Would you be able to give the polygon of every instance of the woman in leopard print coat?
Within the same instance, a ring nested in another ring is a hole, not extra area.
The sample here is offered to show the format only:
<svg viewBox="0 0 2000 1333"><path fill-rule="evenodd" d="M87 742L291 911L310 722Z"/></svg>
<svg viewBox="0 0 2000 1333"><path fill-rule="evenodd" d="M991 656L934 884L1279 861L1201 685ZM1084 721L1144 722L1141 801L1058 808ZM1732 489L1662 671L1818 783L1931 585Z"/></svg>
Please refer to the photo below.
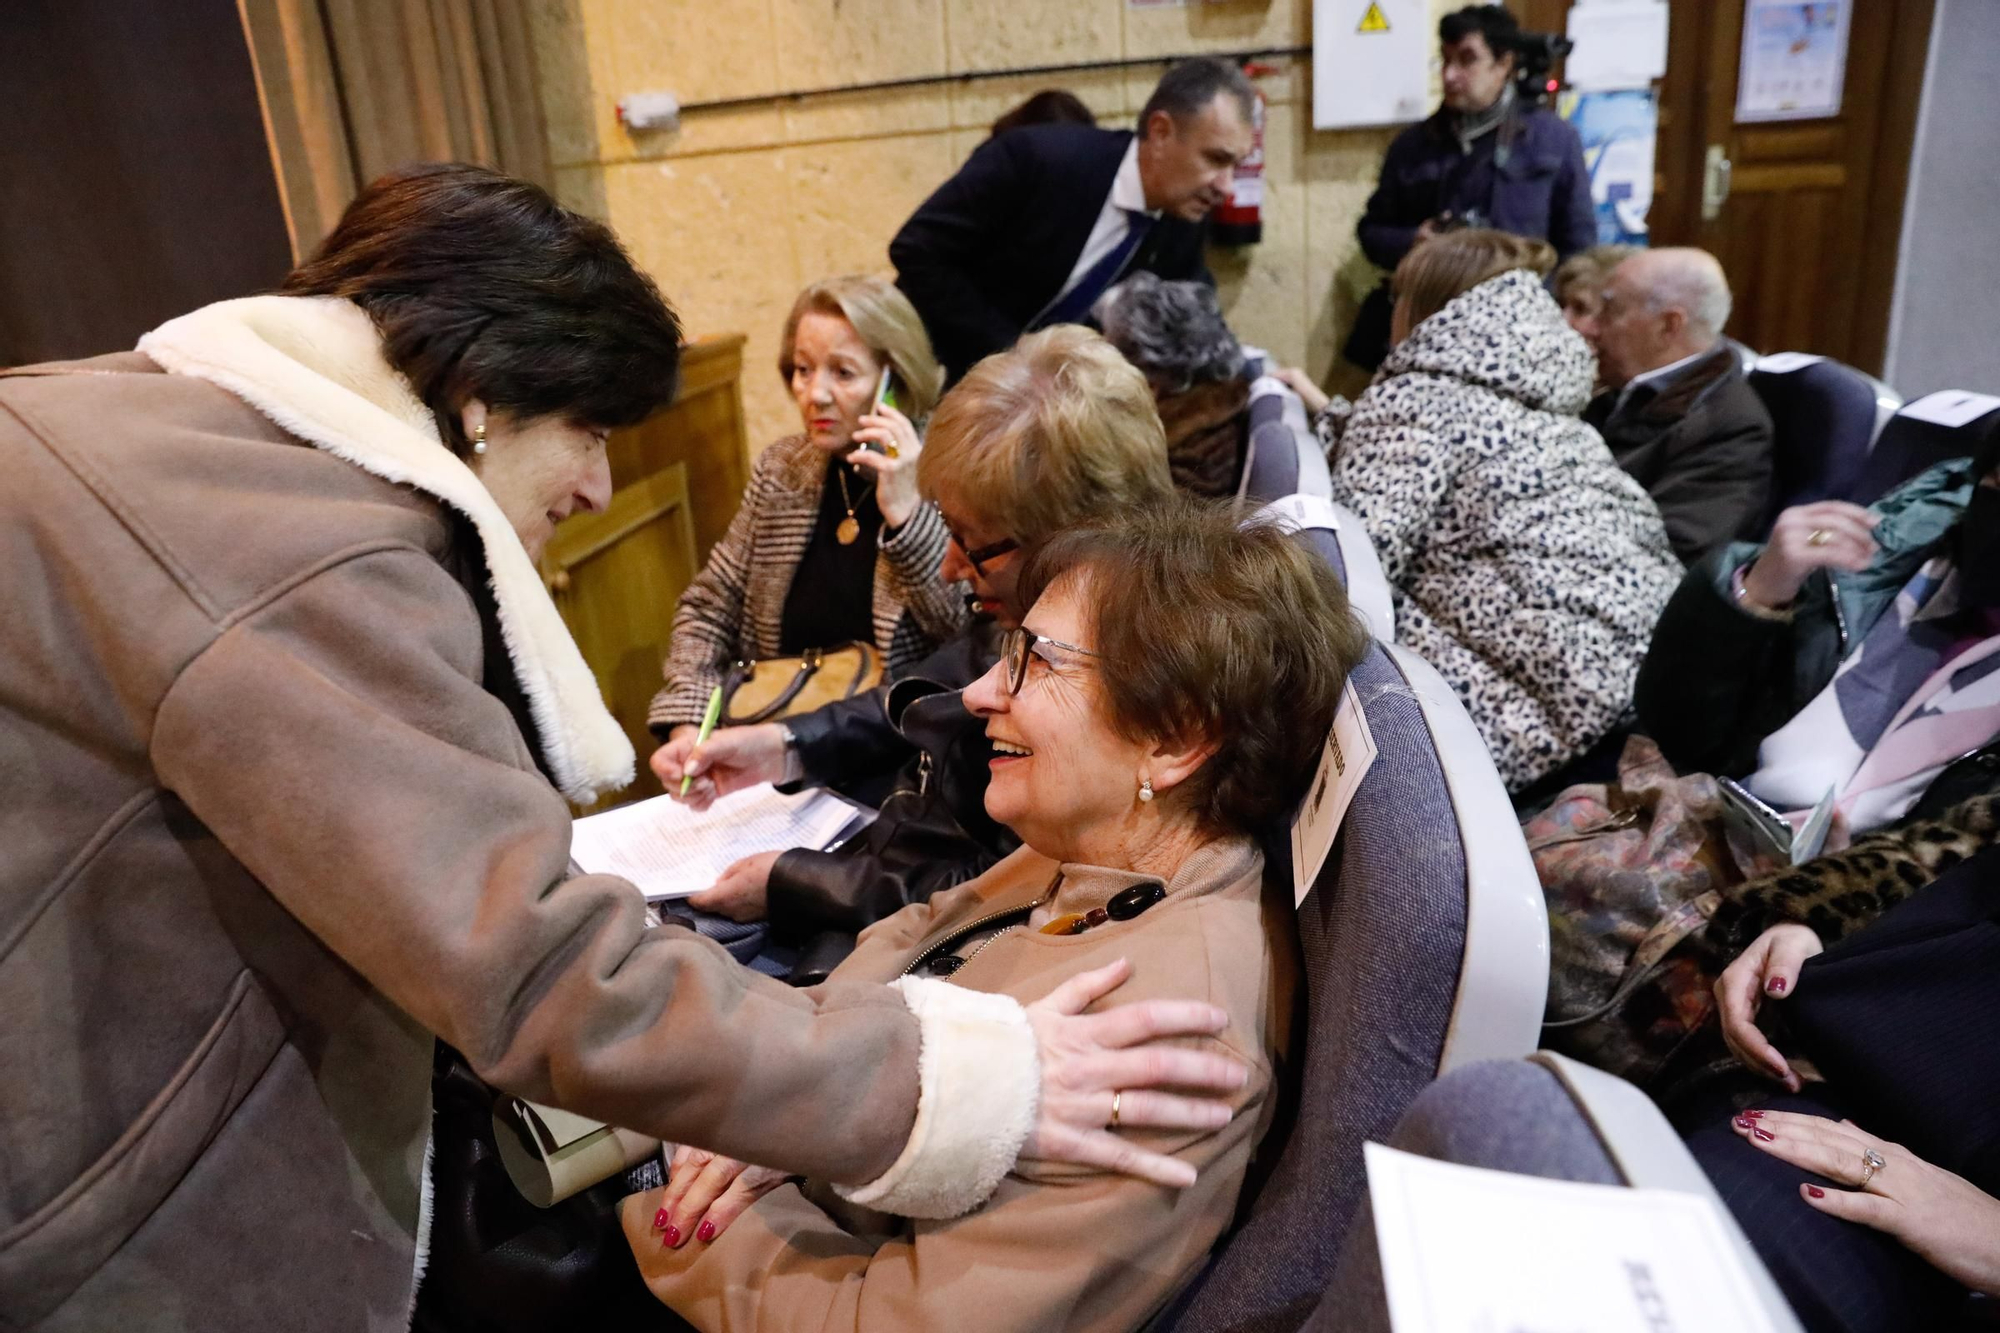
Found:
<svg viewBox="0 0 2000 1333"><path fill-rule="evenodd" d="M1615 462L1598 433L1578 419L1595 380L1595 361L1533 271L1547 246L1492 232L1446 232L1412 252L1397 274L1399 342L1341 427L1332 462L1333 497L1360 515L1395 593L1397 641L1428 659L1458 691L1510 789L1519 791L1579 756L1623 719L1655 623L1682 574L1653 501Z"/></svg>

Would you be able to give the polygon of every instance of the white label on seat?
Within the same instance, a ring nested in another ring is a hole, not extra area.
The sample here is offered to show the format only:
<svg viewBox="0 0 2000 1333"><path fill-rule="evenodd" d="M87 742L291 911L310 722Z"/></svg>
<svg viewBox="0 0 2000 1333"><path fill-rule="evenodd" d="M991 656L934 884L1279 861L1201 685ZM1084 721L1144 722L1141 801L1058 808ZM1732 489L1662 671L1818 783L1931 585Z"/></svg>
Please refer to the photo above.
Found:
<svg viewBox="0 0 2000 1333"><path fill-rule="evenodd" d="M1961 427L2000 407L2000 397L1963 390L1946 390L1932 393L1904 406L1900 411L1901 415L1951 428Z"/></svg>
<svg viewBox="0 0 2000 1333"><path fill-rule="evenodd" d="M1760 372L1779 374L1793 372L1827 359L1822 355L1795 352L1782 352L1759 357L1753 367Z"/></svg>
<svg viewBox="0 0 2000 1333"><path fill-rule="evenodd" d="M1378 751L1351 678L1344 686L1342 702L1336 714L1326 746L1292 830L1292 855L1295 883L1295 908L1302 903L1324 867L1345 812Z"/></svg>

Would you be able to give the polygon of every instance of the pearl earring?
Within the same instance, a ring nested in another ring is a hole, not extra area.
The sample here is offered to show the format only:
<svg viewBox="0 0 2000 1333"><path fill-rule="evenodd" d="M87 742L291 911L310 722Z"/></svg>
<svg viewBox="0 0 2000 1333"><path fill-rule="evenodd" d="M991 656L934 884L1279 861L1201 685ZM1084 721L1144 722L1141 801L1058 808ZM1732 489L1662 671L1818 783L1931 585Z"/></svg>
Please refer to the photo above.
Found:
<svg viewBox="0 0 2000 1333"><path fill-rule="evenodd" d="M483 455L487 454L486 428L483 423L475 427L472 451L475 455Z"/></svg>
<svg viewBox="0 0 2000 1333"><path fill-rule="evenodd" d="M1141 802L1152 802L1155 798L1155 793L1149 777L1142 779L1138 794Z"/></svg>

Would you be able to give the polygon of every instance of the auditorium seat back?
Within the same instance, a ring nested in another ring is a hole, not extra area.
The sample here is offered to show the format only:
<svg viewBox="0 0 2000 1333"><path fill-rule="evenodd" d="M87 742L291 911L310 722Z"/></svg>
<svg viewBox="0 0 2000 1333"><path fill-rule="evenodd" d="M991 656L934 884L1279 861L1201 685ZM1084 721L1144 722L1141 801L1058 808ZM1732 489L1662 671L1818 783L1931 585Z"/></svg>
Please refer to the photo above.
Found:
<svg viewBox="0 0 2000 1333"><path fill-rule="evenodd" d="M1761 358L1747 376L1750 384L1768 409L1774 423L1772 491L1760 530L1767 533L1779 512L1794 505L1850 495L1858 483L1878 431L1901 401L1894 391L1859 370L1826 358L1800 353L1781 353Z"/></svg>
<svg viewBox="0 0 2000 1333"><path fill-rule="evenodd" d="M1523 1057L1536 1046L1547 989L1548 951L1545 903L1501 778L1456 696L1431 667L1407 651L1377 641L1350 678L1378 751L1346 813L1331 853L1297 909L1305 985L1302 1039L1286 1113L1259 1155L1272 1164L1238 1226L1197 1281L1155 1325L1156 1329L1295 1328L1318 1301L1365 1190L1362 1143L1385 1136L1417 1093L1442 1072L1472 1060ZM1270 860L1285 889L1292 885L1288 839L1273 838Z"/></svg>
<svg viewBox="0 0 2000 1333"><path fill-rule="evenodd" d="M1392 593L1371 542L1358 517L1345 507L1319 496L1289 495L1265 504L1258 514L1277 520L1330 565L1346 589L1350 603L1375 638L1386 643L1394 641L1394 617Z"/></svg>
<svg viewBox="0 0 2000 1333"><path fill-rule="evenodd" d="M2000 427L1995 414L2000 412L2000 397L1959 390L1947 390L1924 396L1902 407L1885 425L1850 497L1858 503L1870 504L1914 476L1947 459L1975 455L1989 431Z"/></svg>
<svg viewBox="0 0 2000 1333"><path fill-rule="evenodd" d="M1239 500L1255 504L1295 494L1331 496L1330 474L1322 451L1303 404L1296 394L1273 376L1261 375L1253 381L1249 405L1249 421L1243 470L1239 488Z"/></svg>

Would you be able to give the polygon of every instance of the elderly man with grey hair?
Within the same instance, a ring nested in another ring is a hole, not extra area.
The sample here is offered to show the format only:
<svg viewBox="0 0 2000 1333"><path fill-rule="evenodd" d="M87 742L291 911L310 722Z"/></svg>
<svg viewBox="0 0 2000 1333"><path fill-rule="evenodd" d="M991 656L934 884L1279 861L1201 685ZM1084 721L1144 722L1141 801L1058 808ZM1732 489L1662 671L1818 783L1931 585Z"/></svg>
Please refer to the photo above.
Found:
<svg viewBox="0 0 2000 1333"><path fill-rule="evenodd" d="M1698 248L1643 250L1620 263L1604 284L1599 311L1578 327L1597 352L1605 391L1589 407L1584 418L1599 429L1620 465L1646 488L1662 512L1674 550L1689 565L1732 540L1757 538L1772 481L1772 420L1747 381L1737 346L1721 334L1732 308L1729 287L1718 260Z"/></svg>

